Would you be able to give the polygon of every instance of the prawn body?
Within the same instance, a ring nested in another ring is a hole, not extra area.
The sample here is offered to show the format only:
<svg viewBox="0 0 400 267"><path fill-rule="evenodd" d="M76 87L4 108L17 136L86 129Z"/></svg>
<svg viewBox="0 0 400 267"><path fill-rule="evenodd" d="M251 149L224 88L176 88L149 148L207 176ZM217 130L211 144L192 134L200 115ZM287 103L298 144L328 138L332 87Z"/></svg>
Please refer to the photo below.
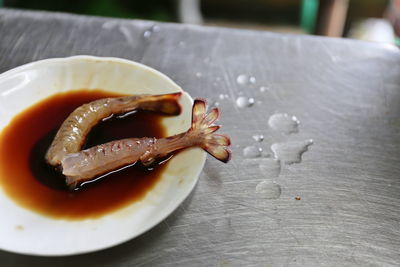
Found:
<svg viewBox="0 0 400 267"><path fill-rule="evenodd" d="M151 137L122 139L95 146L81 151L67 154L62 157L60 164L63 173L66 177L66 182L70 189L75 189L82 183L90 181L106 173L125 166L140 162L145 165L151 164L155 159L167 156L176 151L190 147L200 147L219 160L225 162L229 161L231 153L227 148L230 144L230 140L227 136L213 133L221 127L213 124L219 118L219 112L218 108L212 109L209 114L206 114L206 101L198 99L194 101L192 113L192 126L186 132L165 138L158 139Z"/></svg>
<svg viewBox="0 0 400 267"><path fill-rule="evenodd" d="M63 158L69 154L79 152L82 148L91 129L100 121L114 114L124 113L136 110L144 110L161 112L166 114L177 115L182 111L178 101L182 93L178 93L159 95L140 95L100 99L83 105L74 110L63 123L59 129L52 143L45 156L47 162L54 167L59 167Z"/></svg>

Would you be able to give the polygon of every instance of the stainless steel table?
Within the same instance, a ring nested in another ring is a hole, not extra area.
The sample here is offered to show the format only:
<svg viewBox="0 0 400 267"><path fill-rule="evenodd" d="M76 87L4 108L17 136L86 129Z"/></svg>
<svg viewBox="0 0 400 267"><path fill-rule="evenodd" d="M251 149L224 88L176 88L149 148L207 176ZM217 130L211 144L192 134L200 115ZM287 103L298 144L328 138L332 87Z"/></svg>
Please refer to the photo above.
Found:
<svg viewBox="0 0 400 267"><path fill-rule="evenodd" d="M222 109L223 131L231 135L233 142L233 159L227 166L209 158L193 193L174 213L152 230L133 240L113 248L85 255L51 258L18 255L0 251L0 266L399 266L400 259L400 51L392 46L346 40L169 24L162 24L148 21L122 20L61 14L0 9L0 71L2 72L25 63L46 58L84 54L126 58L144 63L168 75L193 96L207 97ZM315 141L303 155L301 163L287 165L281 159L281 169L269 166L258 167L266 158L245 158L242 150L247 146L262 147L264 157L271 153L271 144L310 140ZM277 113L286 113L297 117L301 121L297 133L286 134L269 126L269 117ZM239 96L254 98L253 106L241 108L235 104ZM258 134L264 135L264 141L256 142L252 137Z"/></svg>

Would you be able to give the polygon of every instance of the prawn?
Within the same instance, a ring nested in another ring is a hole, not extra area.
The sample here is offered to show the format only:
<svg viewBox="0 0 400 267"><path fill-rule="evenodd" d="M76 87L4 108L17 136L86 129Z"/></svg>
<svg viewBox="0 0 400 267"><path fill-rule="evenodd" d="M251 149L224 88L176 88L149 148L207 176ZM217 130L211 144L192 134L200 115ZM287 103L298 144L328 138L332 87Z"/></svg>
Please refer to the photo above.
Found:
<svg viewBox="0 0 400 267"><path fill-rule="evenodd" d="M227 147L231 144L228 136L213 133L221 127L213 124L219 118L219 108L214 108L206 115L206 104L205 100L195 99L192 111L192 121L191 128L185 132L169 137L157 139L152 137L136 138L130 138L113 141L86 149L76 153L72 153L63 157L61 161L61 166L62 172L66 177L66 182L70 189L75 189L82 183L90 181L106 173L122 167L140 162L144 165L150 165L156 158L164 157L178 150L196 146L202 148L217 159L225 163L229 161L231 154Z"/></svg>
<svg viewBox="0 0 400 267"><path fill-rule="evenodd" d="M177 115L181 113L181 108L178 102L182 92L162 95L136 95L121 97L100 99L83 105L74 110L61 125L45 156L46 161L51 165L58 168L61 163L62 158L68 154L79 152L84 144L87 136L92 128L100 121L114 114L129 112L139 109L141 110L156 111L172 115Z"/></svg>

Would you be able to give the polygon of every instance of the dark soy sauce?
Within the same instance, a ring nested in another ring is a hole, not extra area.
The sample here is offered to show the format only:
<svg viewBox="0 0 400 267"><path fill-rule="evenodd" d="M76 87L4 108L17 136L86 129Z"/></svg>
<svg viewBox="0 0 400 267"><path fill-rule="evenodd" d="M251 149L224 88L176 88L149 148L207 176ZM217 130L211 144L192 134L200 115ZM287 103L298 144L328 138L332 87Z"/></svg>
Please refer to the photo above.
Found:
<svg viewBox="0 0 400 267"><path fill-rule="evenodd" d="M116 210L142 198L158 181L166 164L149 169L138 164L108 175L94 182L83 185L81 189L73 192L68 191L64 183L64 177L45 162L44 157L49 146L60 125L74 109L83 104L101 98L119 96L111 93L97 90L82 90L54 95L34 105L16 116L0 134L0 184L7 195L21 206L50 217L73 220L95 218ZM88 147L121 138L152 136L157 138L164 137L164 130L161 124L162 115L150 112L139 111L127 116L114 116L94 127L89 136L85 147Z"/></svg>

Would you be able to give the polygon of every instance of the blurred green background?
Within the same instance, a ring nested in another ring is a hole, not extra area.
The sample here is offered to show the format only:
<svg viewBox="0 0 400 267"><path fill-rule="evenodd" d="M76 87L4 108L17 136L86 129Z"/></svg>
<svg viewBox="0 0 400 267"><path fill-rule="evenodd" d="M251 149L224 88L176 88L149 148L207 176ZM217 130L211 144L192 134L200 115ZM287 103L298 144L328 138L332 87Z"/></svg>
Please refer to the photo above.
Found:
<svg viewBox="0 0 400 267"><path fill-rule="evenodd" d="M104 16L123 18L132 18L153 20L162 21L176 21L175 1L171 0L153 0L139 1L109 0L27 0L3 0L4 6L17 8L54 11L59 11L80 14Z"/></svg>
<svg viewBox="0 0 400 267"><path fill-rule="evenodd" d="M0 0L0 5L7 7L26 9L54 11L121 18L140 19L170 22L192 23L205 25L252 29L301 34L314 34L337 37L364 38L364 32L378 24L386 28L396 24L399 18L390 19L387 26L383 25L381 21L370 21L362 27L358 26L359 22L371 18L385 20L391 5L400 0L145 0L56 0ZM198 14L197 18L192 21L183 15L187 10ZM393 10L392 14L398 14L398 10ZM191 2L189 10L187 3ZM380 34L373 33L374 37Z"/></svg>

